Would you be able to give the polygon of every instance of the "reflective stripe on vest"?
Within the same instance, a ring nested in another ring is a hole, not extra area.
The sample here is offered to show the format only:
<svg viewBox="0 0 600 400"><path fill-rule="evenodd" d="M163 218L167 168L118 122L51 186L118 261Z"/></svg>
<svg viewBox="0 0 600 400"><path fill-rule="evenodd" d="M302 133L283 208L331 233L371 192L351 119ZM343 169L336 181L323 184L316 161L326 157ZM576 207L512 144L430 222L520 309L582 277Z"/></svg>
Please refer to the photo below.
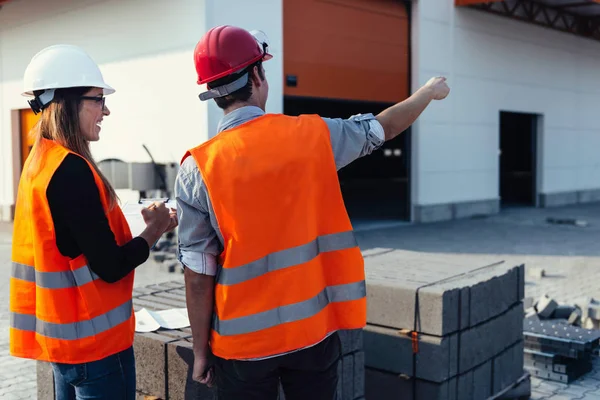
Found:
<svg viewBox="0 0 600 400"><path fill-rule="evenodd" d="M132 310L132 300L128 301L106 313L89 320L63 324L52 323L40 320L33 315L22 314L14 312L10 312L10 326L15 329L26 331L35 332L41 335L49 338L67 340L77 340L96 335L104 332L127 321L131 318Z"/></svg>
<svg viewBox="0 0 600 400"><path fill-rule="evenodd" d="M315 239L315 240L303 245L273 253L256 261L234 268L224 268L220 271L217 282L222 285L232 285L243 282L273 271L305 263L315 258L322 253L352 248L357 246L357 242L352 231L320 236Z"/></svg>
<svg viewBox="0 0 600 400"><path fill-rule="evenodd" d="M36 271L34 267L14 262L12 264L12 277L34 283L39 287L49 289L61 289L82 286L100 278L91 271L89 267L86 265L74 270L55 272L46 272Z"/></svg>
<svg viewBox="0 0 600 400"><path fill-rule="evenodd" d="M213 318L213 328L219 335L224 336L245 334L269 328L280 324L297 321L314 316L321 311L328 305L332 303L348 301L361 299L366 296L366 285L364 280L360 282L326 287L325 289L316 296L301 302L276 308L271 310L243 317L228 320L220 321L216 315Z"/></svg>

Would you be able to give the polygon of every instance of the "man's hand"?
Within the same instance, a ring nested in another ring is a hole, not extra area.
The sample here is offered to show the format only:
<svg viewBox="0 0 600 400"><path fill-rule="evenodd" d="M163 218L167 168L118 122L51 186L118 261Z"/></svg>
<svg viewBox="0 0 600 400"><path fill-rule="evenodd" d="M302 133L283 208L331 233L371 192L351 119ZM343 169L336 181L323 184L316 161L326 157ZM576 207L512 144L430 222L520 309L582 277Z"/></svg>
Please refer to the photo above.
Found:
<svg viewBox="0 0 600 400"><path fill-rule="evenodd" d="M210 366L209 361L206 357L201 357L195 356L194 359L193 375L192 376L193 380L203 384L207 385L209 388L213 386L214 374L214 369Z"/></svg>
<svg viewBox="0 0 600 400"><path fill-rule="evenodd" d="M446 83L446 77L433 77L423 86L430 91L432 100L441 100L447 97L450 91L450 89Z"/></svg>

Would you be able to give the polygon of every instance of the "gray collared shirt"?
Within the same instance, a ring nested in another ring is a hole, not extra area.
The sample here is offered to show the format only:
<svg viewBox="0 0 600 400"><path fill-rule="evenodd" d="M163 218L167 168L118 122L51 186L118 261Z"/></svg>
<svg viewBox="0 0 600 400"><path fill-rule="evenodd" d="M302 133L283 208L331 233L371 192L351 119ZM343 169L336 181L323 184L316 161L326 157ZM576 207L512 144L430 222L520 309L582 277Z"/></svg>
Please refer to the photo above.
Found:
<svg viewBox="0 0 600 400"><path fill-rule="evenodd" d="M176 179L174 192L177 203L177 211L179 220L178 235L178 259L182 264L196 273L214 276L217 272L217 258L223 249L223 239L212 207L210 198L198 167L193 157L188 157L181 166ZM372 114L356 115L348 119L337 119L323 118L327 125L330 133L331 143L336 165L338 170L355 160L370 153L382 146L385 141L383 128ZM262 109L252 106L246 106L238 109L224 116L218 126L218 132L230 129L265 114Z"/></svg>

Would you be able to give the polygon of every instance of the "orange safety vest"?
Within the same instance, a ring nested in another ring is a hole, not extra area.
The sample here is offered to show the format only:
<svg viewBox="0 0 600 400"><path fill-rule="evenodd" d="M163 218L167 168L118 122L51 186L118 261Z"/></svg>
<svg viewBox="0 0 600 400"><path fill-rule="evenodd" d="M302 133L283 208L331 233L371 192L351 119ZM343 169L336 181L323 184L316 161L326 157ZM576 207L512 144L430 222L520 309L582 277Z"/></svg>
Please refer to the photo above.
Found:
<svg viewBox="0 0 600 400"><path fill-rule="evenodd" d="M220 257L215 289L215 310L210 340L211 349L215 355L227 359L243 359L267 357L300 349L316 344L332 332L342 329L358 329L366 325L366 290L363 258L357 245L341 194L328 128L320 117L307 115L298 117L268 114L226 131L186 153L182 161L190 155L195 159L204 180L224 242L224 249Z"/></svg>
<svg viewBox="0 0 600 400"><path fill-rule="evenodd" d="M39 146L39 162L30 169L31 157L26 161L19 186L14 224L12 256L12 273L10 281L10 353L14 356L52 362L75 364L99 360L128 348L133 344L135 322L132 305L133 272L119 282L111 284L103 281L88 267L86 258L82 255L74 259L62 255L57 247L54 226L46 194L47 187L56 170L70 151L50 140L43 139ZM119 207L109 211L105 188L99 176L91 166L101 197L102 203L111 228L120 246L132 239L129 227ZM77 196L77 193L65 193L65 196Z"/></svg>

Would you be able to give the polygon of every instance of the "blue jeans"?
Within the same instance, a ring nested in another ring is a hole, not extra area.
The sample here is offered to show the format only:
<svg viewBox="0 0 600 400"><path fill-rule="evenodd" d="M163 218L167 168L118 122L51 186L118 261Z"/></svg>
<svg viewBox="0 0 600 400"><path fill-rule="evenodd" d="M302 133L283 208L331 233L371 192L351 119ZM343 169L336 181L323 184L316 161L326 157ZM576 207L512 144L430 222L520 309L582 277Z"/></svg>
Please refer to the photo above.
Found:
<svg viewBox="0 0 600 400"><path fill-rule="evenodd" d="M52 363L54 377L56 400L104 399L111 400L134 400L136 393L136 379L135 362L133 346L126 350L97 361L79 364Z"/></svg>

